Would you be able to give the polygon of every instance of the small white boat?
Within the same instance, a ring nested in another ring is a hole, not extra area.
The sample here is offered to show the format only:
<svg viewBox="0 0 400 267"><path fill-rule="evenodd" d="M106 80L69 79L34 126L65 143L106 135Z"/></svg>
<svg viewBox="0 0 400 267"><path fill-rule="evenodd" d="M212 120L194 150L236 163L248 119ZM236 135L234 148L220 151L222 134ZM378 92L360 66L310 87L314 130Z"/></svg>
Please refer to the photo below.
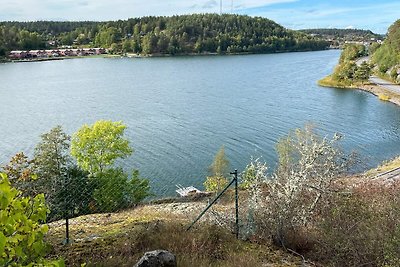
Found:
<svg viewBox="0 0 400 267"><path fill-rule="evenodd" d="M193 194L202 193L202 191L201 191L196 188L192 186L187 187L183 187L183 186L179 184L175 186L179 189L176 190L177 194L183 197Z"/></svg>

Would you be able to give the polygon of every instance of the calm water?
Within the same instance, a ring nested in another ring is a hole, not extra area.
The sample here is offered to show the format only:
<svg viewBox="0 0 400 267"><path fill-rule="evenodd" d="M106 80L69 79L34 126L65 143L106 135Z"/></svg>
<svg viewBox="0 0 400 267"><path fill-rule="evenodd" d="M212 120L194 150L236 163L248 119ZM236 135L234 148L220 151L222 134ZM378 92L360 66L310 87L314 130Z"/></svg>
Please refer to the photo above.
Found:
<svg viewBox="0 0 400 267"><path fill-rule="evenodd" d="M343 144L347 151L356 150L366 159L367 167L399 154L400 148L400 107L380 101L375 97L365 92L322 88L315 85L318 79L330 73L339 58L339 51L324 51L320 52L218 57L189 57L138 59L79 59L48 62L16 64L0 64L0 163L4 163L19 150L31 155L41 133L46 132L59 123L71 135L83 124L92 123L100 119L123 120L128 126L126 134L135 150L133 156L119 163L128 168L137 168L152 181L153 191L160 195L174 194L175 184L202 186L209 165L220 146L224 144L232 167L242 170L251 157L262 157L272 168L276 165L275 142L290 130L311 122L319 126L324 134L339 132L345 136Z"/></svg>

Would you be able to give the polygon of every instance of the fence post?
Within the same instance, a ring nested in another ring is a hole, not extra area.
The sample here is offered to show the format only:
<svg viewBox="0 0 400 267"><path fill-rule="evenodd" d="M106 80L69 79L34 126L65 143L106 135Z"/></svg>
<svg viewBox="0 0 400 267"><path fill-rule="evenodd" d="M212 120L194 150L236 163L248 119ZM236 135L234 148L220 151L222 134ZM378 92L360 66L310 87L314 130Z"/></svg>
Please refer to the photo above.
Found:
<svg viewBox="0 0 400 267"><path fill-rule="evenodd" d="M66 245L70 244L69 231L69 221L68 202L68 196L69 194L67 185L69 181L69 173L67 173L64 177L64 188L65 192L64 197L64 216L66 221L65 222L66 227L65 232L65 237L64 244Z"/></svg>
<svg viewBox="0 0 400 267"><path fill-rule="evenodd" d="M234 170L236 171L229 173L234 175L235 185L235 204L236 222L236 238L239 239L239 214L238 197L238 173L237 169Z"/></svg>

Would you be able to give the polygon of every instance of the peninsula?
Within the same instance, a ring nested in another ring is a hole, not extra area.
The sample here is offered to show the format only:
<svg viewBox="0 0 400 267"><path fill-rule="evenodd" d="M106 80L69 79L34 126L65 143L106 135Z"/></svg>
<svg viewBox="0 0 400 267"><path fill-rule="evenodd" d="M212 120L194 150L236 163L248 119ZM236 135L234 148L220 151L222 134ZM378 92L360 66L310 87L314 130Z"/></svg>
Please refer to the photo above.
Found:
<svg viewBox="0 0 400 267"><path fill-rule="evenodd" d="M378 42L368 43L349 43L345 45L337 66L332 74L318 81L319 85L327 87L359 89L370 92L377 96L382 100L391 102L395 104L400 105L400 21L399 19L389 28L386 40L382 43Z"/></svg>

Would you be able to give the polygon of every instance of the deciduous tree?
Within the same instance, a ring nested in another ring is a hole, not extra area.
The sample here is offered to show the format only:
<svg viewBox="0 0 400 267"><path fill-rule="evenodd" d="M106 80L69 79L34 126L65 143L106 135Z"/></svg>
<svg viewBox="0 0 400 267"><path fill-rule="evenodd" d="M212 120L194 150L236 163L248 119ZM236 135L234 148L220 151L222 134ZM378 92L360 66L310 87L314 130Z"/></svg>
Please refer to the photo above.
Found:
<svg viewBox="0 0 400 267"><path fill-rule="evenodd" d="M121 122L113 122L109 120L100 120L91 125L84 125L73 135L71 145L71 154L77 160L77 164L84 170L88 171L91 174L102 173L108 168L112 167L114 163L117 159L125 158L132 154L133 150L130 146L128 140L124 137L124 133L126 126Z"/></svg>

